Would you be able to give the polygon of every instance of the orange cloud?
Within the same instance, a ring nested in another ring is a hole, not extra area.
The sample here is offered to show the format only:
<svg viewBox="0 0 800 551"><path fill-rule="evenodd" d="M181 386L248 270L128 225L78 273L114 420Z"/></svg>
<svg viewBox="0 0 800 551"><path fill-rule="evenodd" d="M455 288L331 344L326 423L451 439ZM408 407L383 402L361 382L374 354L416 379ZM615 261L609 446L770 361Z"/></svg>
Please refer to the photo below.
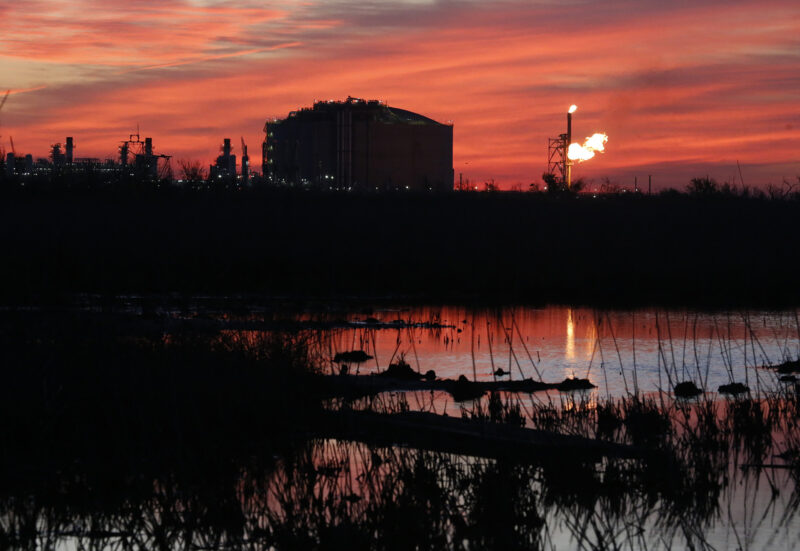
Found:
<svg viewBox="0 0 800 551"><path fill-rule="evenodd" d="M45 76L28 76L24 87L49 86L8 102L2 124L12 127L16 142L44 153L47 144L73 134L87 156L113 155L117 143L138 123L165 153L211 161L222 138L245 135L255 165L264 120L320 99L341 99L349 95L381 99L442 121L454 120L454 169L475 182L494 178L503 185L539 180L546 167L547 139L564 131L566 107L577 104L573 130L579 137L603 130L610 135L606 153L576 167L576 175L598 180L606 175L629 184L633 175L656 174L659 184L684 185L690 169L727 179L737 161L763 185L800 174L796 145L800 136L800 18L792 2L728 3L724 11L710 1L677 8L653 0L597 6L518 2L397 3L288 3L279 10L262 10L249 4L138 0L119 10L105 9L100 1L70 3L78 7L66 12L63 3L38 0L31 9L6 8L5 20L18 21L0 39L0 72L5 59L26 60ZM58 82L48 82L47 73L60 75Z"/></svg>

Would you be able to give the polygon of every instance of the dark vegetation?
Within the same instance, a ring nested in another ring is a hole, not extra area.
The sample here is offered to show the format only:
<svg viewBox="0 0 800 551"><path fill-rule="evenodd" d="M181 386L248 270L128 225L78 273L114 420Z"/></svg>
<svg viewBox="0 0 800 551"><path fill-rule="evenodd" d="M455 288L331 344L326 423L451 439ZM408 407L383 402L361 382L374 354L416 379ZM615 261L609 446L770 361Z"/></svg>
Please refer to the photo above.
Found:
<svg viewBox="0 0 800 551"><path fill-rule="evenodd" d="M65 191L5 190L0 197L0 245L3 255L2 302L56 302L78 291L112 295L121 293L238 294L307 297L384 297L413 300L595 304L748 306L795 305L800 299L796 278L800 264L795 243L800 204L793 194L781 199L701 191L690 194L579 196L521 193L386 194L372 195L296 191L288 189L205 192L171 189L155 191Z"/></svg>
<svg viewBox="0 0 800 551"><path fill-rule="evenodd" d="M583 197L555 194L346 195L286 190L205 192L137 190L1 191L2 304L50 304L44 313L5 309L0 320L0 548L54 548L71 539L78 548L328 549L535 549L551 547L560 529L577 548L709 547L704 530L732 520L731 495L747 481L766 481L772 494L762 515L787 524L800 504L800 437L795 425L800 409L795 378L777 390L755 396L731 382L731 397L718 402L708 392L677 400L631 392L624 398L593 402L576 393L525 406L508 382L502 391L467 380L451 382L462 399L490 395L463 408L460 417L441 422L441 432L416 430L406 398L345 397L328 382L348 375L321 376L320 364L297 333L250 339L203 321L165 331L155 309L144 307L139 324L58 308L81 292L97 293L103 311L125 293L171 293L172 300L204 293L335 297L370 296L444 300L723 305L781 305L797 303L795 229L800 204L793 195L771 198L724 192L705 182L689 195ZM525 428L572 438L579 450L590 439L596 449L624 449L626 454L548 453L546 447L509 445ZM452 452L454 422L497 438L469 457ZM422 376L400 358L394 370L419 385L436 383L435 372ZM786 377L799 370L794 359L775 369ZM668 377L676 396L680 385L677 370ZM338 360L357 364L363 353Z"/></svg>
<svg viewBox="0 0 800 551"><path fill-rule="evenodd" d="M549 548L560 531L569 537L570 546L590 549L668 547L709 548L703 532L720 523L731 522L730 493L755 476L773 491L762 512L788 523L800 503L800 439L796 430L800 401L793 385L761 397L744 396L716 402L706 396L689 401L636 394L595 403L576 393L535 405L524 405L515 393L492 392L487 400L464 407L460 418L424 423L446 432L429 432L424 448L395 446L399 441L421 441L404 398L369 397L359 406L346 399L326 406L327 391L303 338L287 334L243 340L234 332L201 335L172 332L144 336L121 324L107 324L105 316L53 311L42 314L7 311L0 322L0 413L4 422L0 429L0 548L53 548L71 539L81 547L239 549L243 548L310 549L532 549ZM567 453L554 453L554 447L525 447L496 455L491 448L524 428L549 433ZM446 435L454 422L496 438L470 457L448 452L446 446L461 439ZM338 412L337 440L325 439L319 430ZM597 450L618 450L622 453L587 453L586 440ZM396 425L381 420L398 413Z"/></svg>
<svg viewBox="0 0 800 551"><path fill-rule="evenodd" d="M118 465L106 459L127 460L132 465L180 464L196 453L213 462L257 452L276 452L270 447L291 437L319 415L320 394L315 385L316 378L302 341L287 337L261 340L257 346L246 346L220 335L166 334L155 337L131 333L99 316L52 313L35 317L39 321L32 326L32 315L4 312L0 329L0 363L3 383L0 387L0 413L3 419L0 435L4 448L30 468L43 467L62 454L79 461L97 461L92 470L115 469ZM2 469L2 473L18 478L14 469ZM252 438L256 434L269 434L267 439Z"/></svg>

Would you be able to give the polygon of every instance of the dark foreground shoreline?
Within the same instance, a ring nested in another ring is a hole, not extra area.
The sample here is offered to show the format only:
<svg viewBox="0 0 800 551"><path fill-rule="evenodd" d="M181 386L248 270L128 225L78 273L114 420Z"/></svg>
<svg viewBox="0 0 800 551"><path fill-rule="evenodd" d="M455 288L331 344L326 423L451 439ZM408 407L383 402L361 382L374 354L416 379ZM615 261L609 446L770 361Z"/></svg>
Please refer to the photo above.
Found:
<svg viewBox="0 0 800 551"><path fill-rule="evenodd" d="M3 252L0 298L6 303L54 303L81 292L109 296L121 294L246 295L347 300L351 297L381 297L388 300L487 303L557 303L624 306L785 307L800 304L800 286L796 284L800 261L796 240L800 201L734 197L694 197L685 195L592 197L561 197L524 193L478 193L365 195L281 190L254 190L222 193L197 192L133 193L85 192L0 194L0 248Z"/></svg>
<svg viewBox="0 0 800 551"><path fill-rule="evenodd" d="M504 390L460 408L460 417L412 410L401 396L347 399L348 389L358 396L394 387L429 393L419 380L392 381L382 377L328 376L303 335L286 332L253 340L235 338L223 330L153 331L149 324L125 323L123 317L95 311L59 312L33 308L0 311L0 443L0 549L60 547L138 549L196 548L211 549L482 549L609 548L710 548L719 537L751 529L772 543L776 534L785 534L786 547L795 547L796 513L800 503L800 438L795 426L800 408L796 385L782 385L767 393L717 400L709 393L687 401L637 394L595 401L578 397L525 404L514 397L533 382L471 383L472 388ZM758 520L754 527L731 515L744 502ZM767 488L766 471L773 491L771 499L756 500L759 487ZM458 382L434 381L444 389Z"/></svg>

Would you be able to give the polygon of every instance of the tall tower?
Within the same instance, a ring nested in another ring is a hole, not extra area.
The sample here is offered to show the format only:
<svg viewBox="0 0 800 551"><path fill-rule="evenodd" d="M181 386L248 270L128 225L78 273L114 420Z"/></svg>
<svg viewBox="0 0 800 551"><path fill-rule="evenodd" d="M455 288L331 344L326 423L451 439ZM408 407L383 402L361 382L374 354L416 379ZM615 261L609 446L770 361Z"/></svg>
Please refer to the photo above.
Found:
<svg viewBox="0 0 800 551"><path fill-rule="evenodd" d="M242 150L241 167L242 184L246 187L249 183L249 159L248 150L243 137L241 139Z"/></svg>
<svg viewBox="0 0 800 551"><path fill-rule="evenodd" d="M548 143L548 173L553 174L558 182L562 183L566 189L571 189L571 170L573 163L569 158L569 147L572 142L572 115L577 109L577 105L571 105L567 113L567 132L559 135L557 138L549 138Z"/></svg>
<svg viewBox="0 0 800 551"><path fill-rule="evenodd" d="M73 164L73 160L74 144L73 137L66 137L66 162L69 166Z"/></svg>

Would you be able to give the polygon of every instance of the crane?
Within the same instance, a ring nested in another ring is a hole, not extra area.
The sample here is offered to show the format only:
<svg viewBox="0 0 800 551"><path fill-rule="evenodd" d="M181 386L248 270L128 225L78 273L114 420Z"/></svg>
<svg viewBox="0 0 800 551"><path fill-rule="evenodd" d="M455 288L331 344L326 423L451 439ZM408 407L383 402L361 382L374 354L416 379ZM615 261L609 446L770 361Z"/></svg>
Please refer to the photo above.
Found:
<svg viewBox="0 0 800 551"><path fill-rule="evenodd" d="M2 109L6 102L10 94L10 90L11 89L7 90L3 96L2 100L0 100L0 111L2 111ZM1 154L4 158L5 156L5 150L0 145L0 156ZM2 138L1 134L0 138Z"/></svg>

